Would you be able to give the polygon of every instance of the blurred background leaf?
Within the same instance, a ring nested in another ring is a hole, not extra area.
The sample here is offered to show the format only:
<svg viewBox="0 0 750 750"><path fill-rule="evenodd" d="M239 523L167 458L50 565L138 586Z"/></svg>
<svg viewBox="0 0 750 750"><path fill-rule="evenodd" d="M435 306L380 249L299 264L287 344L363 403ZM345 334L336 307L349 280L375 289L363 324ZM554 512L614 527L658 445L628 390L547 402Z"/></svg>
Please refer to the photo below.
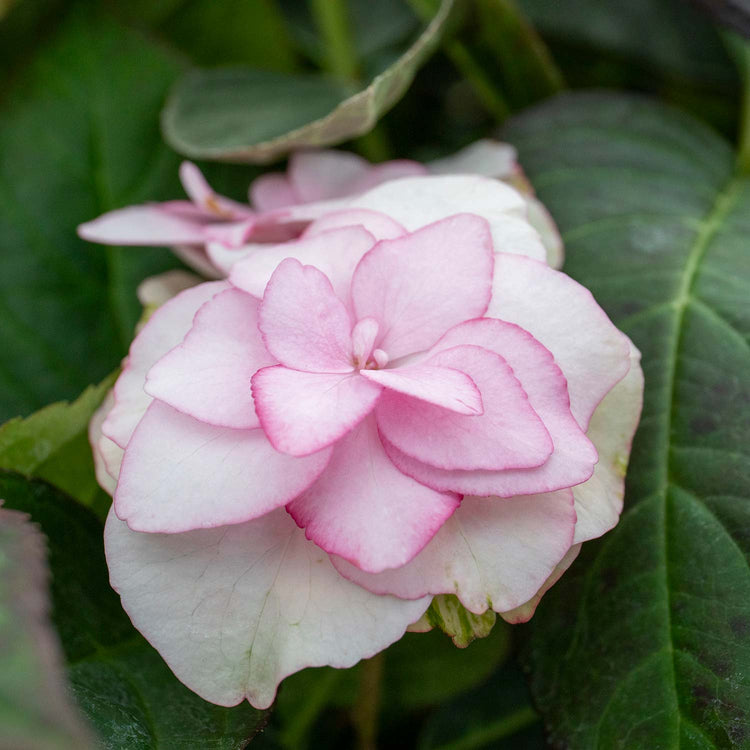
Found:
<svg viewBox="0 0 750 750"><path fill-rule="evenodd" d="M710 13L713 18L717 21L740 33L746 37L750 37L750 1L746 0L685 0L685 1L694 3Z"/></svg>
<svg viewBox="0 0 750 750"><path fill-rule="evenodd" d="M439 8L427 27L416 40L398 59L360 90L356 80L349 81L342 76L286 76L252 69L196 70L186 76L173 91L163 113L163 128L166 139L175 149L189 157L258 163L269 163L285 155L294 148L331 145L366 133L374 127L380 117L398 101L408 88L416 72L437 46L453 6L453 0L442 0ZM324 7L340 7L343 14L348 12L346 5L335 0L335 4Z"/></svg>
<svg viewBox="0 0 750 750"><path fill-rule="evenodd" d="M645 99L614 93L563 95L517 118L506 131L540 196L557 221L566 245L566 271L589 287L614 321L641 348L646 382L645 405L628 472L626 508L619 525L600 541L585 544L580 558L544 598L531 624L533 636L527 655L533 690L549 728L552 743L573 748L654 747L745 748L750 740L750 476L745 448L750 442L750 257L747 240L750 223L750 178L736 173L733 150L718 134L687 115Z"/></svg>
<svg viewBox="0 0 750 750"><path fill-rule="evenodd" d="M92 750L95 746L94 738L73 704L66 682L59 642L49 621L48 571L46 564L45 539L26 514L0 507L0 661L3 665L0 671L0 748L7 750Z"/></svg>
<svg viewBox="0 0 750 750"><path fill-rule="evenodd" d="M264 723L266 713L252 708L248 703L228 709L205 702L181 684L172 674L159 655L131 625L109 583L102 542L102 525L92 513L46 483L0 470L0 497L5 498L7 507L28 513L47 536L49 547L49 562L52 573L52 618L61 640L73 693L80 707L100 736L105 747L120 750L183 750L189 747L211 748L218 750L240 750Z"/></svg>

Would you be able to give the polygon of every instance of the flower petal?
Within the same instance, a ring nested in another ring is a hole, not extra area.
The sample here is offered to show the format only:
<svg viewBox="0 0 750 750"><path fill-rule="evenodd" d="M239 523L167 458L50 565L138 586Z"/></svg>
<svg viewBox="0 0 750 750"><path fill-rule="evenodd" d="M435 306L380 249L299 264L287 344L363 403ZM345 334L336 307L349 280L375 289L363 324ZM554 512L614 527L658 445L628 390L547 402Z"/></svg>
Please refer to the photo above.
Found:
<svg viewBox="0 0 750 750"><path fill-rule="evenodd" d="M351 152L334 150L307 149L294 152L290 157L287 174L299 203L307 203L339 198L351 194L353 184L366 177L372 167L366 160Z"/></svg>
<svg viewBox="0 0 750 750"><path fill-rule="evenodd" d="M290 503L287 509L298 524L305 528L306 536L326 551L346 558L363 570L374 572L403 565L417 554L458 507L460 500L458 495L436 492L406 477L393 466L383 451L373 419L366 419L335 447L330 464L315 484Z"/></svg>
<svg viewBox="0 0 750 750"><path fill-rule="evenodd" d="M518 170L516 149L512 145L491 139L480 139L451 155L428 163L427 167L432 174L471 174L500 179L505 179L510 177Z"/></svg>
<svg viewBox="0 0 750 750"><path fill-rule="evenodd" d="M115 511L133 530L173 533L199 528L209 528L251 520L287 503L314 482L328 463L331 451L322 451L308 458L293 458L274 450L260 429L238 430L208 425L184 414L156 400L151 405L135 430L126 450L115 495Z"/></svg>
<svg viewBox="0 0 750 750"><path fill-rule="evenodd" d="M631 343L630 352L631 367L624 378L617 383L596 408L590 422L587 434L599 451L599 461L595 468L593 476L587 481L573 488L578 518L575 541L581 542L598 537L616 525L623 506L625 475L634 433L640 417L644 385L638 350Z"/></svg>
<svg viewBox="0 0 750 750"><path fill-rule="evenodd" d="M109 391L102 403L92 416L88 428L88 436L92 451L95 469L95 474L98 484L110 495L114 494L119 474L123 451L117 444L102 433L102 425L114 404L114 397L112 391Z"/></svg>
<svg viewBox="0 0 750 750"><path fill-rule="evenodd" d="M596 406L629 369L629 346L627 338L614 326L588 290L565 275L541 263L509 255L496 256L492 299L486 315L517 324L529 332L551 352L567 380L572 413L584 431Z"/></svg>
<svg viewBox="0 0 750 750"><path fill-rule="evenodd" d="M208 184L199 168L194 164L188 161L183 161L179 169L179 176L185 191L193 203L204 211L220 220L235 220L246 219L254 216L254 212L247 206L219 195Z"/></svg>
<svg viewBox="0 0 750 750"><path fill-rule="evenodd" d="M483 411L481 394L470 377L457 369L424 364L386 370L361 370L362 376L389 389L421 400L463 415L480 415Z"/></svg>
<svg viewBox="0 0 750 750"><path fill-rule="evenodd" d="M351 334L352 324L349 314L340 299L336 297L330 282L323 272L312 266L303 266L297 259L287 258L274 271L266 288L260 308L259 325L267 350L288 367L310 372L344 373L353 371Z"/></svg>
<svg viewBox="0 0 750 750"><path fill-rule="evenodd" d="M382 390L380 386L361 377L356 373L341 374L333 373L311 373L278 366L263 368L252 377L252 390L259 419L267 437L277 450L296 456L304 456L319 450L340 439L372 410Z"/></svg>
<svg viewBox="0 0 750 750"><path fill-rule="evenodd" d="M414 559L402 567L372 575L339 558L332 558L335 566L343 575L374 593L389 593L404 598L417 599L427 594L455 594L466 608L478 615L490 608L499 613L520 606L533 597L571 546L575 522L572 493L569 489L556 492L508 499L465 497L461 506Z"/></svg>
<svg viewBox="0 0 750 750"><path fill-rule="evenodd" d="M212 298L200 308L184 341L159 360L149 371L146 378L145 390L151 396L194 418L213 425L248 429L260 426L255 412L251 390L251 378L257 370L276 363L264 346L258 326L258 300L237 289L229 289Z"/></svg>
<svg viewBox="0 0 750 750"><path fill-rule="evenodd" d="M411 232L452 215L463 212L476 215L488 221L495 252L519 254L545 261L546 251L537 233L526 221L526 201L516 190L498 180L472 175L437 175L431 176L405 178L384 183L349 201L349 207L370 209L386 214Z"/></svg>
<svg viewBox="0 0 750 750"><path fill-rule="evenodd" d="M148 370L162 357L181 342L190 329L196 312L207 301L230 286L225 282L208 282L185 290L157 309L132 343L121 374L113 389L115 404L102 425L103 433L124 449L139 421L153 400L143 389Z"/></svg>
<svg viewBox="0 0 750 750"><path fill-rule="evenodd" d="M393 359L429 348L449 328L463 321L483 314L489 302L493 263L492 245L486 222L475 216L461 214L439 221L403 238L381 241L362 258L354 273L351 290L353 304L357 318L374 317L381 325L381 337L377 345Z"/></svg>
<svg viewBox="0 0 750 750"><path fill-rule="evenodd" d="M303 238L313 237L324 232L345 227L360 226L370 233L375 240L394 239L407 234L407 230L397 222L384 214L364 209L345 209L330 212L310 224L302 234Z"/></svg>
<svg viewBox="0 0 750 750"><path fill-rule="evenodd" d="M387 390L383 393L376 412L378 425L385 439L403 453L417 460L442 469L455 470L529 468L542 465L552 453L553 443L542 421L529 403L526 393L503 358L478 346L459 346L437 353L428 360L428 364L454 368L469 375L481 394L484 408L482 415L467 416Z"/></svg>
<svg viewBox="0 0 750 750"><path fill-rule="evenodd" d="M517 624L526 622L530 620L543 596L560 578L567 570L577 557L581 549L581 543L572 546L550 574L545 582L531 599L522 605L507 611L499 613L503 619L512 624Z"/></svg>
<svg viewBox="0 0 750 750"><path fill-rule="evenodd" d="M325 231L296 241L273 245L258 245L244 258L231 267L230 281L236 286L257 297L262 298L269 280L280 263L287 258L293 258L306 265L314 266L327 276L337 297L344 302L349 301L349 290L354 270L362 257L375 243L374 237L361 226L348 226Z"/></svg>
<svg viewBox="0 0 750 750"><path fill-rule="evenodd" d="M207 219L201 220L166 210L158 204L147 204L128 207L108 212L89 222L82 224L78 227L78 234L83 240L115 246L124 245L162 246L200 244L205 243L205 231Z"/></svg>
<svg viewBox="0 0 750 750"><path fill-rule="evenodd" d="M299 203L298 199L288 178L284 173L272 172L260 176L251 183L249 193L250 202L257 211L264 212L272 211Z"/></svg>
<svg viewBox="0 0 750 750"><path fill-rule="evenodd" d="M206 700L225 706L235 705L246 698L257 708L267 708L273 701L279 681L302 668L327 665L346 669L400 639L409 623L417 620L429 605L429 599L410 601L374 595L340 577L325 553L309 542L282 509L251 522L229 527L178 534L143 534L132 531L110 513L104 535L111 582L134 624L158 650L179 679Z"/></svg>
<svg viewBox="0 0 750 750"><path fill-rule="evenodd" d="M494 319L485 318L466 322L450 330L433 349L431 354L462 344L472 344L495 352L504 357L523 386L532 407L540 417L551 437L554 447L553 453L543 465L533 469L497 471L445 471L414 460L385 442L387 452L396 465L410 476L438 490L485 496L496 495L503 497L552 491L584 482L592 475L598 454L571 414L565 379L550 352L527 332L515 325Z"/></svg>

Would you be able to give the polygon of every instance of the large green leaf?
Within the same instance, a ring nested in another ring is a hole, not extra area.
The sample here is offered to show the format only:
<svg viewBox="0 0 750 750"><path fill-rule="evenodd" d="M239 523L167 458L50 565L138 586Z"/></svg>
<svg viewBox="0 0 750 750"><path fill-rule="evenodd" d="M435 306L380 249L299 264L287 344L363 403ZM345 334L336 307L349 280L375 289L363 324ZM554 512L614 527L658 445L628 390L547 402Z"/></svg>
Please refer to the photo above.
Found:
<svg viewBox="0 0 750 750"><path fill-rule="evenodd" d="M362 90L354 93L350 87L336 80L316 75L292 76L246 68L196 70L186 75L172 93L163 114L163 129L166 138L176 150L190 157L254 163L270 163L295 148L334 144L368 132L383 114L402 97L420 67L437 46L455 0L443 0L431 22L410 48L393 64L377 76Z"/></svg>
<svg viewBox="0 0 750 750"><path fill-rule="evenodd" d="M116 206L181 194L176 180L177 158L160 143L157 115L166 91L181 66L161 48L94 12L78 11L61 26L57 34L17 78L0 111L0 351L0 420L34 411L49 402L74 397L93 381L98 381L118 365L128 345L141 309L133 291L144 276L175 265L168 251L106 248L85 243L76 237L76 225Z"/></svg>
<svg viewBox="0 0 750 750"><path fill-rule="evenodd" d="M103 548L101 523L89 511L46 483L27 480L19 475L0 471L0 497L5 498L8 507L27 512L42 528L49 541L49 561L52 572L53 620L58 629L67 661L70 681L79 705L110 750L179 750L208 747L218 750L240 750L257 730L266 715L245 703L231 710L207 703L179 683L156 652L133 628L122 609L118 598L109 586Z"/></svg>
<svg viewBox="0 0 750 750"><path fill-rule="evenodd" d="M734 155L726 142L691 117L643 99L621 95L585 94L561 96L517 119L506 132L539 194L561 227L567 248L566 271L590 287L596 298L642 351L646 385L645 407L628 474L625 512L618 527L599 542L587 543L579 560L545 598L533 622L533 639L528 653L534 691L555 743L572 748L713 748L750 745L750 377L750 179L734 172Z"/></svg>
<svg viewBox="0 0 750 750"><path fill-rule="evenodd" d="M3 666L0 672L0 747L33 750L83 750L94 747L93 737L83 723L73 705L66 685L59 643L49 622L48 579L44 537L24 513L0 508L0 662Z"/></svg>
<svg viewBox="0 0 750 750"><path fill-rule="evenodd" d="M655 92L731 133L736 123L739 92L737 75L716 29L695 5L694 0L630 0L623 2L592 0L516 0L520 6L547 40L568 81L573 87L594 86L624 87Z"/></svg>
<svg viewBox="0 0 750 750"><path fill-rule="evenodd" d="M25 419L13 419L0 426L0 469L16 471L27 476L44 479L62 489L85 505L92 506L106 515L109 505L109 497L99 488L95 478L91 448L88 441L88 422L114 381L113 374L97 386L90 386L74 403L60 402L46 407Z"/></svg>

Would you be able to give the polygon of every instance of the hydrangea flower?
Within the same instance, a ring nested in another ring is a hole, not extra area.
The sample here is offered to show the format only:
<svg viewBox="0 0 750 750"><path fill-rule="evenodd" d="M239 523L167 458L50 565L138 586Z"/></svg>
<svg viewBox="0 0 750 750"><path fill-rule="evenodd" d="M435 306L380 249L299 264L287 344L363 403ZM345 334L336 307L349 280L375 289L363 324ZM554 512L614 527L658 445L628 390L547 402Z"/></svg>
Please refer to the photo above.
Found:
<svg viewBox="0 0 750 750"><path fill-rule="evenodd" d="M250 205L243 205L213 192L198 168L192 163L184 162L179 170L183 187L190 199L134 206L109 212L79 227L79 236L90 241L113 245L170 246L178 256L208 278L224 278L235 263L262 244L297 238L310 222L335 210L357 206L359 197L376 186L396 179L434 174L474 174L507 181L524 194L528 222L540 235L550 266L559 267L562 263L562 244L554 222L539 201L534 198L532 188L517 163L515 149L510 145L490 140L481 140L450 156L425 165L410 160L395 160L373 165L351 152L314 149L300 151L291 155L286 173L268 173L256 179L249 187Z"/></svg>
<svg viewBox="0 0 750 750"><path fill-rule="evenodd" d="M526 221L525 200L512 188L482 176L413 176L383 183L357 197L356 207L333 210L312 221L297 240L261 245L230 268L229 278L187 288L158 308L135 339L114 392L91 425L100 481L115 494L104 537L112 582L132 620L186 685L209 701L228 706L246 699L259 708L270 706L280 679L306 666L348 667L390 645L424 614L434 594L453 594L474 614L491 609L512 622L529 619L540 597L574 558L581 543L615 526L622 506L624 468L642 403L642 378L637 351L580 285L547 265L539 237Z"/></svg>

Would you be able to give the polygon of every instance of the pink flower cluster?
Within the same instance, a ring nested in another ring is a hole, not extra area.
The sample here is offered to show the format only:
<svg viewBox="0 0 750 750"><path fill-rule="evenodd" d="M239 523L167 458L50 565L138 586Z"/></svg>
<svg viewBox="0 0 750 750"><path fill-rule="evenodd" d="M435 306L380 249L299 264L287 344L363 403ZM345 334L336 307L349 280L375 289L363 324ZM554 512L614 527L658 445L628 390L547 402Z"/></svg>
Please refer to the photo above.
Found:
<svg viewBox="0 0 750 750"><path fill-rule="evenodd" d="M615 526L622 504L624 468L641 407L642 381L638 353L581 286L547 264L545 249L528 220L528 202L507 184L479 175L412 175L369 184L339 171L319 178L355 192L302 221L297 213L292 238L237 247L226 278L189 287L158 308L134 341L113 393L91 426L100 480L115 496L105 535L112 582L132 620L186 685L212 702L231 706L246 698L256 707L270 706L280 679L306 666L349 666L395 642L424 612L435 594L455 594L472 613L494 610L510 621L529 619L540 596L573 560L581 543ZM270 210L248 219L226 204L227 226L250 238L259 222L270 228L290 201L310 195L288 177L273 175L252 188ZM204 233L208 256L215 269L220 253ZM200 231L215 234L214 224L203 222Z"/></svg>

